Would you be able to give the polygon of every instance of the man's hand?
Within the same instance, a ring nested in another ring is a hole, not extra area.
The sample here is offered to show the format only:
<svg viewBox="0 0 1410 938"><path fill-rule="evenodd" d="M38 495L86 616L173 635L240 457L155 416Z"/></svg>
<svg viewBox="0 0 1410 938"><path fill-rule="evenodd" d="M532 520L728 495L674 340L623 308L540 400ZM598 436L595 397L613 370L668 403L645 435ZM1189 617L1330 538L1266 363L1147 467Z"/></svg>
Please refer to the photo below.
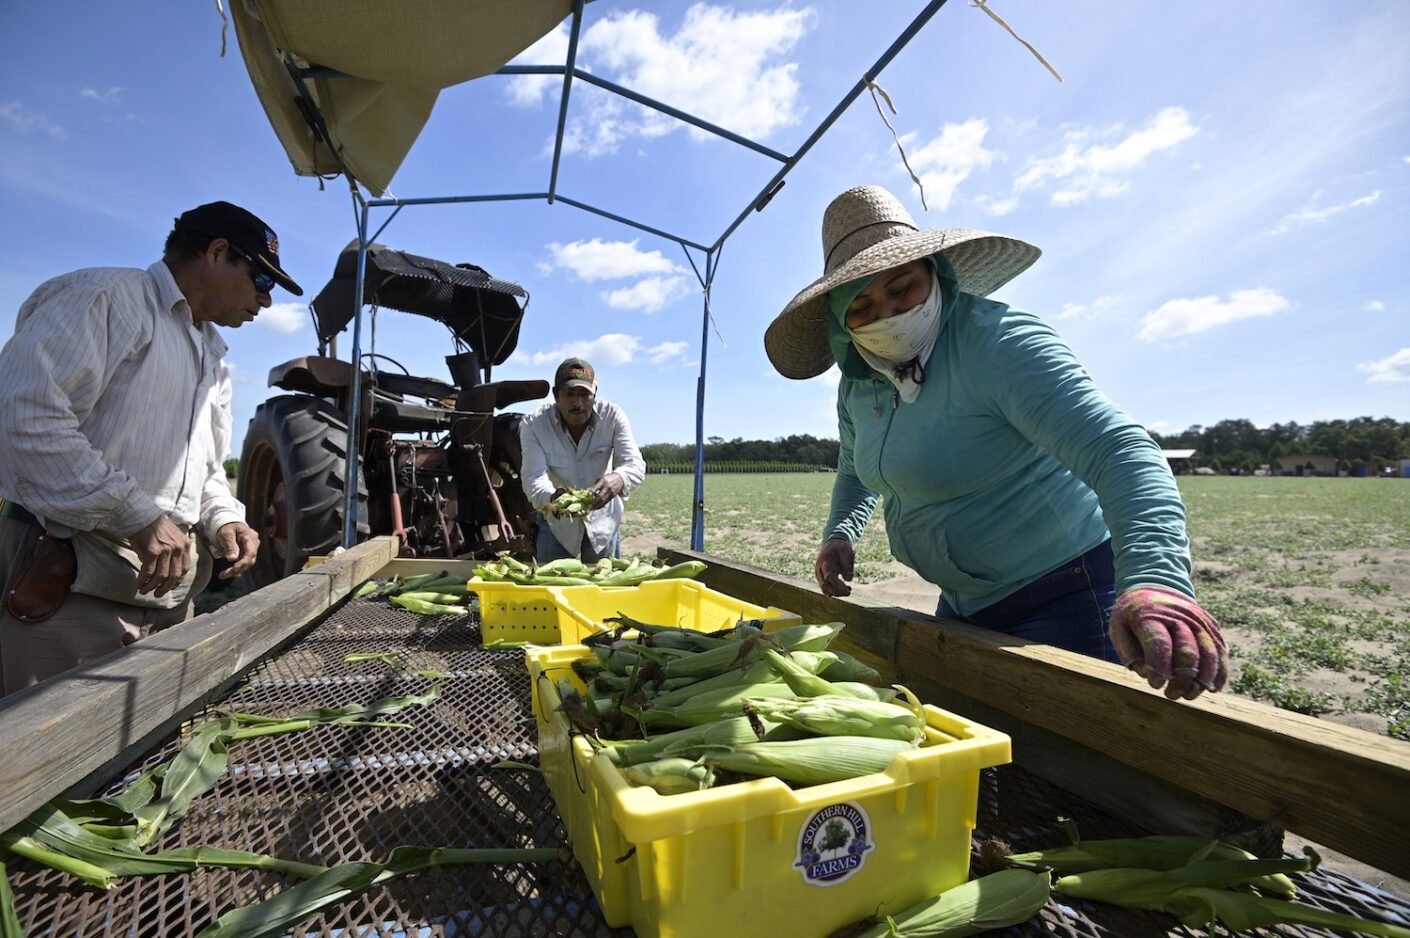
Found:
<svg viewBox="0 0 1410 938"><path fill-rule="evenodd" d="M216 549L232 564L218 576L223 580L229 580L243 573L252 567L257 557L259 546L259 538L257 533L243 522L229 522L218 529Z"/></svg>
<svg viewBox="0 0 1410 938"><path fill-rule="evenodd" d="M159 598L175 588L185 576L190 566L190 539L163 514L129 538L142 563L137 584L139 594L152 593Z"/></svg>
<svg viewBox="0 0 1410 938"><path fill-rule="evenodd" d="M852 545L845 538L833 538L824 543L815 562L815 577L823 593L828 596L841 597L850 595L851 588L848 582L853 578L854 560L854 551Z"/></svg>
<svg viewBox="0 0 1410 938"><path fill-rule="evenodd" d="M614 472L608 472L588 489L593 499L592 506L594 510L602 507L610 502L624 491L624 483L620 475Z"/></svg>

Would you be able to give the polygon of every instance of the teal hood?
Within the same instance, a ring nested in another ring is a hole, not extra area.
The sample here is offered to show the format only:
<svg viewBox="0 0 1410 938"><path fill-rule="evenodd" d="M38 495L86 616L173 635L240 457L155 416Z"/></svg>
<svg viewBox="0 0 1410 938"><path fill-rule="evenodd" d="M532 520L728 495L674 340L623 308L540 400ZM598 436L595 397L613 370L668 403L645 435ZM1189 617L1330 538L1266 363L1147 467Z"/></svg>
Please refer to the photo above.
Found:
<svg viewBox="0 0 1410 938"><path fill-rule="evenodd" d="M852 299L874 279L875 275L846 283L830 291L827 318L830 348L842 374L854 380L871 380L882 377L865 362L857 351L845 326L845 311ZM940 253L925 258L936 272L942 291L942 302L939 331L943 333L959 293L957 276L948 260ZM832 303L834 297L847 299L845 303Z"/></svg>

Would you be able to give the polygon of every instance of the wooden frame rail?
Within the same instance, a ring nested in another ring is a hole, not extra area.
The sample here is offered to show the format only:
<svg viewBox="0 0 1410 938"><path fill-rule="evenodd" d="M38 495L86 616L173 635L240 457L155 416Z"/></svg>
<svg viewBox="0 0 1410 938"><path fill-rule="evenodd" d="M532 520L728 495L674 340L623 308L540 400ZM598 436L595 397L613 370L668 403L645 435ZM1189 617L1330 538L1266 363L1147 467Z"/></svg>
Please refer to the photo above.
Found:
<svg viewBox="0 0 1410 938"><path fill-rule="evenodd" d="M112 772L167 733L214 692L296 634L356 586L388 565L397 552L394 538L375 538L331 559L232 602L223 607L0 700L0 830L8 829L52 797L94 776Z"/></svg>
<svg viewBox="0 0 1410 938"><path fill-rule="evenodd" d="M1225 694L1205 695L1192 702L1170 702L1125 668L962 624L863 601L833 599L820 594L814 584L698 552L662 549L659 554L673 563L695 558L710 565L701 580L712 587L758 604L772 605L803 615L805 621L844 621L851 627L844 636L849 645L892 666L900 679L933 696L969 698L1033 737L1027 749L1021 732L1015 734L1015 756L1022 765L1030 752L1064 765L1069 778L1080 772L1084 754L1121 764L1131 779L1141 773L1161 781L1164 790L1133 786L1143 793L1127 808L1159 817L1161 797L1180 798L1182 791L1328 846L1394 875L1410 877L1410 744ZM1120 773L1107 775L1107 784L1121 785Z"/></svg>

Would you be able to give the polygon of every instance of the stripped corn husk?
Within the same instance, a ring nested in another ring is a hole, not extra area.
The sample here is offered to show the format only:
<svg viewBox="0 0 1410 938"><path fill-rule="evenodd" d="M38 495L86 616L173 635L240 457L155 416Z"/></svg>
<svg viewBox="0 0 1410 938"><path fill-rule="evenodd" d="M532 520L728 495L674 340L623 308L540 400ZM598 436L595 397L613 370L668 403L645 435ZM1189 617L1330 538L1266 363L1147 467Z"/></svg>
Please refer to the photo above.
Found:
<svg viewBox="0 0 1410 938"><path fill-rule="evenodd" d="M856 938L960 938L1025 922L1039 911L1047 901L1050 891L1049 874L1011 868L960 884L893 916L886 921L857 934Z"/></svg>

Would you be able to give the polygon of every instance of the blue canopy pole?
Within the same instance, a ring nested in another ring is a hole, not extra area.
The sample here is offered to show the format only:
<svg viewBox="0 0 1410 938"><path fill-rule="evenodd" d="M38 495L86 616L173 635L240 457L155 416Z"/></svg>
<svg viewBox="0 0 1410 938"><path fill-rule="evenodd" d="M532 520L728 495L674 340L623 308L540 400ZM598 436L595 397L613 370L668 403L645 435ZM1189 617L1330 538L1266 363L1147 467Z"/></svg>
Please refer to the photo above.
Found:
<svg viewBox="0 0 1410 938"><path fill-rule="evenodd" d="M704 512L703 457L704 435L703 418L706 384L706 372L710 316L710 294L716 263L714 251L706 254L706 272L703 285L702 339L700 357L700 371L697 383L695 466L694 477L694 493L692 517L691 550L704 551Z"/></svg>
<svg viewBox="0 0 1410 938"><path fill-rule="evenodd" d="M361 337L366 260L369 240L367 236L369 209L353 182L353 194L358 226L358 249L354 295L354 316L351 354L352 374L350 381L350 401L346 448L347 469L344 496L344 522L343 547L350 550L357 542L357 499L359 464L358 430L361 418Z"/></svg>
<svg viewBox="0 0 1410 938"><path fill-rule="evenodd" d="M565 129L577 50L583 15L584 0L574 0L573 22L570 32L568 49L563 81L550 177L547 202L552 205L555 197Z"/></svg>

